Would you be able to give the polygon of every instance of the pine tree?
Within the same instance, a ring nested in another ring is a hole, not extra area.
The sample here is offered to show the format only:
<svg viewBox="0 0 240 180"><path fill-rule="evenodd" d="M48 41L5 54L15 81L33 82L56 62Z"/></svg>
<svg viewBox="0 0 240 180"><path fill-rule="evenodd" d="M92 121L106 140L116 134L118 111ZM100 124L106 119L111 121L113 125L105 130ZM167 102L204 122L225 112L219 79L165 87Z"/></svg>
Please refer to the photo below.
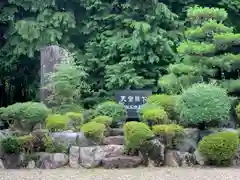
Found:
<svg viewBox="0 0 240 180"><path fill-rule="evenodd" d="M229 92L233 91L232 87L238 84L240 61L239 47L240 43L240 34L234 33L234 29L232 27L228 27L223 24L228 16L227 12L223 9L215 8L202 7L194 6L196 7L189 8L187 12L187 20L191 26L184 31L185 39L178 46L177 50L182 60L169 66L169 75L160 78L159 82L160 86L168 88L173 93L177 93L181 92L181 88L187 88L192 84L198 82L204 82L208 83L213 82L226 87L227 85Z"/></svg>

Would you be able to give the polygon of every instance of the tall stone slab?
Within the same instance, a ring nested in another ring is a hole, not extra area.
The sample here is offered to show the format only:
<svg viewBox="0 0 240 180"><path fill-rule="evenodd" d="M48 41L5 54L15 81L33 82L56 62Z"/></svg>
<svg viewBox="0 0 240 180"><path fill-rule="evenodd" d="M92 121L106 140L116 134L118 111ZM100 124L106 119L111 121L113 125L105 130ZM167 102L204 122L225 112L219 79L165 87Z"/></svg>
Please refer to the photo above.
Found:
<svg viewBox="0 0 240 180"><path fill-rule="evenodd" d="M56 45L50 45L52 46L47 46L41 49L41 79L40 98L41 102L42 102L47 105L49 105L47 101L47 97L51 94L51 92L44 88L48 82L48 74L57 71L57 66L64 61L67 62L69 55L68 51Z"/></svg>

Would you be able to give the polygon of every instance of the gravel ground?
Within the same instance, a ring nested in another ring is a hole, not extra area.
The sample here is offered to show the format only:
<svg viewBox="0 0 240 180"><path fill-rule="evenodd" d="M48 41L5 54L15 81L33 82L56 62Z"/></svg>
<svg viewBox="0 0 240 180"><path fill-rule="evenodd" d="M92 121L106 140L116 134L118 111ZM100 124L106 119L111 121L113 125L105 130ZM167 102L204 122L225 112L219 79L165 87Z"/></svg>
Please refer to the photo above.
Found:
<svg viewBox="0 0 240 180"><path fill-rule="evenodd" d="M240 169L224 168L220 168L216 169L212 168L207 168L203 169L197 168L135 168L137 169L114 170L110 170L96 169L92 170L80 169L66 169L44 170L0 170L0 180L240 180Z"/></svg>

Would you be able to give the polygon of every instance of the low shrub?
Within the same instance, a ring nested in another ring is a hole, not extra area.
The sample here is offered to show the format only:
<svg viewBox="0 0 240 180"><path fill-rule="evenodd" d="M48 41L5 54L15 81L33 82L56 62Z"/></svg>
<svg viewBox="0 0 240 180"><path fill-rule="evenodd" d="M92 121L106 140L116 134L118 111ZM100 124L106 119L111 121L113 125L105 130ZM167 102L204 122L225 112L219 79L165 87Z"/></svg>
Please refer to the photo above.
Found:
<svg viewBox="0 0 240 180"><path fill-rule="evenodd" d="M113 120L111 117L107 116L98 116L96 117L90 121L95 122L103 124L107 127L109 127L111 124Z"/></svg>
<svg viewBox="0 0 240 180"><path fill-rule="evenodd" d="M235 153L238 148L239 144L239 139L238 134L233 132L227 131L212 134L204 137L200 142L198 148L199 152L205 157L209 164L214 165L229 165Z"/></svg>
<svg viewBox="0 0 240 180"><path fill-rule="evenodd" d="M175 148L179 145L180 145L182 141L186 134L184 128L182 126L175 124L168 124L164 125L156 125L152 127L152 130L156 136L160 137L161 141L169 148Z"/></svg>
<svg viewBox="0 0 240 180"><path fill-rule="evenodd" d="M52 141L54 140L51 137L47 136L45 136L44 139L45 152L52 153L67 153L68 151L68 150L64 145L59 142Z"/></svg>
<svg viewBox="0 0 240 180"><path fill-rule="evenodd" d="M21 145L19 139L16 137L8 137L4 139L1 142L1 146L4 153L9 154L16 154L20 153L21 149Z"/></svg>
<svg viewBox="0 0 240 180"><path fill-rule="evenodd" d="M150 123L154 125L157 124L165 124L169 122L168 116L166 112L163 108L155 108L153 109L148 109L143 112L142 116L142 120L147 123L149 123L150 120L152 122Z"/></svg>
<svg viewBox="0 0 240 180"><path fill-rule="evenodd" d="M70 125L72 126L76 129L78 129L76 128L82 125L84 121L83 114L81 113L71 112L69 112L65 114L68 118L69 116L70 121Z"/></svg>
<svg viewBox="0 0 240 180"><path fill-rule="evenodd" d="M97 141L98 142L102 140L104 136L104 132L106 131L106 128L104 124L95 122L89 122L85 124L81 127L81 131L85 134L84 135L87 137Z"/></svg>
<svg viewBox="0 0 240 180"><path fill-rule="evenodd" d="M31 132L36 124L40 123L44 123L44 122L50 111L43 103L31 102L27 102L23 103L16 103L12 105L11 105L4 109L2 114L1 117L5 120L9 122L11 122L12 127L29 132Z"/></svg>
<svg viewBox="0 0 240 180"><path fill-rule="evenodd" d="M127 112L125 106L112 101L107 101L100 104L96 107L96 115L100 115L112 117L113 119L112 127L117 127L120 122L125 120L127 117Z"/></svg>
<svg viewBox="0 0 240 180"><path fill-rule="evenodd" d="M240 104L239 104L235 107L235 111L238 119L240 120Z"/></svg>
<svg viewBox="0 0 240 180"><path fill-rule="evenodd" d="M49 131L54 132L60 131L67 130L70 120L68 116L59 114L52 114L54 115L49 115L46 119L46 127Z"/></svg>
<svg viewBox="0 0 240 180"><path fill-rule="evenodd" d="M143 121L143 113L148 110L159 108L164 108L156 104L149 104L147 103L142 105L141 106L138 110L138 113L139 119Z"/></svg>
<svg viewBox="0 0 240 180"><path fill-rule="evenodd" d="M150 128L144 123L140 122L128 122L124 125L123 130L124 128L124 143L127 149L139 149L142 144L143 144L149 139L153 137L154 137L154 135Z"/></svg>
<svg viewBox="0 0 240 180"><path fill-rule="evenodd" d="M96 111L93 109L89 109L85 111L84 111L83 115L84 121L83 123L87 123L88 122L94 118L96 117Z"/></svg>
<svg viewBox="0 0 240 180"><path fill-rule="evenodd" d="M175 107L176 101L176 97L174 96L169 95L165 94L156 94L158 95L153 95L148 98L147 103L152 104L156 104L163 107L164 109L167 113L169 118L173 120L175 119L177 115L176 114Z"/></svg>
<svg viewBox="0 0 240 180"><path fill-rule="evenodd" d="M183 92L181 96L177 99L176 108L180 115L181 123L188 125L198 125L207 126L215 125L227 120L229 120L230 111L231 107L231 102L229 98L225 89L221 88L211 84L195 84L190 88Z"/></svg>
<svg viewBox="0 0 240 180"><path fill-rule="evenodd" d="M20 144L21 150L23 152L32 152L34 148L34 137L30 135L27 135L19 137L18 138Z"/></svg>

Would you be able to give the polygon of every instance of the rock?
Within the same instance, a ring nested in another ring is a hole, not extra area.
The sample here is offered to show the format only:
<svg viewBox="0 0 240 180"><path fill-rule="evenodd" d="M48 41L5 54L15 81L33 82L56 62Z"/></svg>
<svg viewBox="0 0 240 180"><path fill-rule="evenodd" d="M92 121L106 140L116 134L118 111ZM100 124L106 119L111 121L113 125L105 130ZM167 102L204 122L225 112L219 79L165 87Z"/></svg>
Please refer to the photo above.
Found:
<svg viewBox="0 0 240 180"><path fill-rule="evenodd" d="M55 141L62 144L67 148L73 145L77 145L81 147L84 147L94 145L94 143L92 142L84 136L84 134L80 132L72 132L66 131L64 132L59 132L51 133L50 135L53 139Z"/></svg>
<svg viewBox="0 0 240 180"><path fill-rule="evenodd" d="M212 134L219 132L219 130L217 129L208 129L206 130L200 130L199 135L200 133L199 141L204 137L209 135Z"/></svg>
<svg viewBox="0 0 240 180"><path fill-rule="evenodd" d="M239 146L237 151L236 152L232 161L232 165L235 167L240 167L240 146Z"/></svg>
<svg viewBox="0 0 240 180"><path fill-rule="evenodd" d="M86 168L91 168L98 167L103 159L103 158L110 157L119 156L124 154L124 146L120 145L108 145L104 146L99 146L85 147L81 147L80 150L80 160L81 166L82 166Z"/></svg>
<svg viewBox="0 0 240 180"><path fill-rule="evenodd" d="M42 136L49 135L49 130L45 129L37 129L33 131L31 133L29 133L33 136L44 137Z"/></svg>
<svg viewBox="0 0 240 180"><path fill-rule="evenodd" d="M38 123L34 126L33 131L35 130L39 130L43 128L43 124L39 123Z"/></svg>
<svg viewBox="0 0 240 180"><path fill-rule="evenodd" d="M35 161L31 160L33 161L29 161L26 167L28 169L33 169L37 166L36 165Z"/></svg>
<svg viewBox="0 0 240 180"><path fill-rule="evenodd" d="M206 164L206 160L198 150L197 149L194 153L195 158L197 163L198 164L202 166Z"/></svg>
<svg viewBox="0 0 240 180"><path fill-rule="evenodd" d="M12 135L12 132L8 129L4 130L0 130L0 141L1 141L7 137ZM0 159L3 158L4 152L2 148L1 143L0 144Z"/></svg>
<svg viewBox="0 0 240 180"><path fill-rule="evenodd" d="M110 131L110 136L123 136L124 134L123 129L121 128L111 128Z"/></svg>
<svg viewBox="0 0 240 180"><path fill-rule="evenodd" d="M218 132L227 131L232 132L238 134L240 133L235 129L231 128L222 128L218 130L220 131Z"/></svg>
<svg viewBox="0 0 240 180"><path fill-rule="evenodd" d="M183 152L172 150L168 151L167 152L165 155L165 164L166 166L175 167L182 167L180 166L186 167L190 167L196 164L195 158L193 154L187 152Z"/></svg>
<svg viewBox="0 0 240 180"><path fill-rule="evenodd" d="M155 138L153 139L148 141L140 147L140 152L143 157L143 163L146 167L149 163L149 159L153 161L154 162L154 166L158 167L163 165L164 163L164 156L165 146L161 143L159 139Z"/></svg>
<svg viewBox="0 0 240 180"><path fill-rule="evenodd" d="M21 168L21 155L19 154L4 154L3 158L2 161L3 159L3 164L6 169L17 169Z"/></svg>
<svg viewBox="0 0 240 180"><path fill-rule="evenodd" d="M181 143L177 144L177 145L176 149L182 152L188 152L192 153L196 150L199 139L199 134L200 136L199 131L200 133L199 129L195 128L187 128L185 129L186 135L183 139Z"/></svg>
<svg viewBox="0 0 240 180"><path fill-rule="evenodd" d="M80 151L79 153L80 149L79 151L80 148L76 146L72 146L69 151L69 166L72 168L79 168L80 166L79 162L80 160L80 153L79 155Z"/></svg>
<svg viewBox="0 0 240 180"><path fill-rule="evenodd" d="M138 156L116 156L118 157L113 157L103 158L102 163L103 167L107 169L120 168L132 168L137 167L141 164L142 160L142 158Z"/></svg>
<svg viewBox="0 0 240 180"><path fill-rule="evenodd" d="M104 138L103 143L105 145L109 145L113 144L118 145L123 145L124 143L124 136L111 136Z"/></svg>
<svg viewBox="0 0 240 180"><path fill-rule="evenodd" d="M68 155L64 153L41 153L40 156L39 161L37 166L40 168L45 169L54 169L63 167L67 165L68 163Z"/></svg>
<svg viewBox="0 0 240 180"><path fill-rule="evenodd" d="M0 159L0 169L5 169L2 159Z"/></svg>

